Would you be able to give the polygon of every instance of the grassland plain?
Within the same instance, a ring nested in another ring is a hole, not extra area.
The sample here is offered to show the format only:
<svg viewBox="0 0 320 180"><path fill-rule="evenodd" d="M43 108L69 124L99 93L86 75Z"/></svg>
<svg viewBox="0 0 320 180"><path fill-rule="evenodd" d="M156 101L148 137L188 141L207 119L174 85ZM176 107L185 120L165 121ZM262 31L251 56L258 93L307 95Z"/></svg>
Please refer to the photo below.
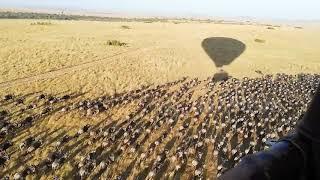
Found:
<svg viewBox="0 0 320 180"><path fill-rule="evenodd" d="M186 23L158 22L147 23L137 22L60 21L52 20L48 23L36 23L48 20L13 20L1 19L0 24L0 96L7 94L15 94L15 100L8 103L0 101L0 110L9 110L12 122L20 122L29 116L33 116L37 120L28 128L20 130L8 139L14 143L14 147L9 150L11 159L0 175L8 175L13 176L15 172L22 171L26 165L36 164L47 158L50 153L56 150L56 141L61 139L65 135L72 135L85 125L90 124L94 130L100 127L108 127L113 123L118 130L121 126L122 122L126 122L126 116L137 113L137 117L146 112L141 112L140 103L144 103L144 93L127 104L123 98L119 105L112 106L104 112L88 116L86 111L76 109L65 112L63 108L75 105L87 98L91 100L95 98L136 89L144 85L156 85L174 81L186 76L204 79L218 72L214 62L207 54L201 45L204 39L214 37L223 37L232 38L242 42L247 48L229 65L221 67L230 75L236 77L257 77L266 74L284 73L288 74L307 73L320 73L320 28L316 26L305 26L301 29L285 26L268 29L264 26L242 25L232 25L208 23ZM68 179L78 170L76 167L81 158L100 145L101 141L95 142L89 134L84 134L62 146L62 151L68 153L68 161L60 168L53 172L28 176L35 179L41 178L46 179L58 176ZM144 176L143 172L148 172L148 165L152 165L156 155L165 144L171 144L166 140L173 139L178 135L178 127L176 125L165 141L148 160L139 162L136 166L136 159L142 159L136 154L122 154L120 159L106 171L102 177L110 179L121 173L132 179L137 176ZM200 97L200 102L208 90L214 98L219 89L208 88L206 79L198 86L198 81L192 81L190 88L187 92L194 95L180 94L177 90L186 88L180 83L161 89L175 94L172 98L184 102L184 98L194 100ZM37 137L43 141L42 147L25 156L21 156L18 145L29 136ZM72 95L69 100L51 104L49 95L46 100L37 100L40 94L45 94L60 97L65 94ZM142 149L145 150L168 129L160 128L149 137ZM152 107L172 99L161 96L161 90L150 102ZM214 175L216 162L206 158L207 174ZM137 124L146 124L159 109L155 109L141 119L137 119ZM189 161L185 172L182 177L188 178L194 169ZM108 156L115 149L119 150L118 144L114 144L100 156ZM196 132L196 122L190 131L186 132L179 142ZM121 46L109 46L108 41L116 40L127 45ZM126 95L121 95L105 101L109 103ZM25 103L16 105L15 101L21 97ZM52 112L39 116L49 106ZM209 146L208 157L213 157L212 146ZM185 119L179 118L178 126L182 125ZM24 109L31 104L36 106L29 110ZM139 140L143 141L143 137L148 135L143 133ZM174 111L175 105L169 105L170 109Z"/></svg>
<svg viewBox="0 0 320 180"><path fill-rule="evenodd" d="M50 25L29 25L40 20L0 20L0 61L1 65L0 78L1 94L7 92L28 93L36 91L47 91L56 93L67 91L88 92L89 97L105 93L113 93L136 88L143 84L158 84L178 79L185 76L205 78L218 71L213 62L201 47L201 43L204 39L212 37L225 37L237 39L246 45L246 50L231 64L222 68L234 77L257 76L257 70L267 74L281 73L295 74L301 72L316 73L320 72L320 42L320 27L304 27L304 29L298 29L288 26L283 26L272 31L263 26L214 24L215 23L184 23L176 24L168 22L163 23L123 22L68 21L56 21L52 20ZM107 45L108 40L118 40L129 45L120 47ZM254 39L263 39L265 43L257 43ZM128 26L132 29L125 29L121 26Z"/></svg>

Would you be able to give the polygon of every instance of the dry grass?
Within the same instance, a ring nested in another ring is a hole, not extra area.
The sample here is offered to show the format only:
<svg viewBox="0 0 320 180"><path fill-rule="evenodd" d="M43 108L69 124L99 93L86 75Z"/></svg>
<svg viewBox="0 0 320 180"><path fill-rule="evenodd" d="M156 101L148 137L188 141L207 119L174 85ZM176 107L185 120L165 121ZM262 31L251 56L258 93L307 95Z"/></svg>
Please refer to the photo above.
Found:
<svg viewBox="0 0 320 180"><path fill-rule="evenodd" d="M263 26L233 25L198 23L183 23L179 24L154 22L150 24L132 22L126 25L133 28L129 31L119 31L122 22L51 21L55 26L29 26L34 20L0 20L0 96L9 93L19 96L25 95L28 103L33 101L38 92L57 95L69 93L75 93L75 97L69 102L54 105L54 110L59 110L60 106L87 98L93 99L105 95L109 95L135 89L143 85L160 84L179 79L186 76L204 78L210 76L218 71L213 62L201 47L201 42L207 37L228 37L236 39L242 42L247 46L246 51L242 54L231 64L222 68L230 75L236 77L253 76L260 76L259 72L266 74L284 73L295 74L302 72L315 73L320 73L319 27L306 28L297 30L291 27L283 27L275 31L269 31ZM130 112L134 111L139 101L135 101L130 104L116 107L107 113L89 118L79 112L62 114L58 113L43 117L38 123L31 128L22 132L14 138L14 142L21 142L27 135L36 135L46 140L48 148L41 151L35 151L37 156L31 157L29 163L36 162L45 157L52 148L55 139L66 133L73 133L80 127L88 123L94 125L107 124L113 122L117 123ZM79 151L81 155L86 154L88 150L82 140L88 141L85 137L67 145ZM75 162L71 161L56 173L62 176L66 175L72 170L71 165ZM117 39L118 44L124 42L128 43L131 47L114 45L106 46L106 42L111 39ZM256 37L261 37L269 41L262 46L252 40ZM24 118L28 113L19 114L17 109L13 109L17 120ZM122 168L130 164L134 159L121 159ZM161 134L160 130L151 137L149 143ZM40 103L38 107L31 113L39 113L42 107ZM11 164L7 167L15 169L15 164ZM20 154L15 154L14 158L18 158ZM77 160L78 156L74 156L72 160ZM114 172L120 169L114 166ZM201 90L195 91L201 95ZM140 170L146 165L141 165ZM11 105L5 107L10 109Z"/></svg>
<svg viewBox="0 0 320 180"><path fill-rule="evenodd" d="M111 93L115 90L120 91L132 89L144 84L157 83L162 83L186 76L205 78L218 70L201 46L202 40L209 37L228 37L236 39L246 44L247 48L234 62L223 68L232 76L239 77L256 75L255 70L258 69L267 74L273 74L279 72L295 74L301 72L319 73L319 28L307 28L300 30L289 27L283 27L275 31L270 31L261 26L230 25L198 23L184 23L177 26L171 23L160 23L156 22L149 24L134 22L125 24L133 28L129 31L118 31L123 23L109 22L63 21L51 21L55 26L29 26L34 20L1 20L0 39L0 73L1 93L14 91L18 93L40 91L47 91L51 93L62 92L70 90L74 91L87 92L92 96L106 92ZM33 76L66 68L71 68L63 72L51 75L45 79L39 78L23 83L17 79ZM130 47L124 46L106 46L106 42L113 39L130 44ZM262 46L253 41L255 36L269 41ZM82 68L81 64L90 63ZM11 85L2 85L5 81Z"/></svg>

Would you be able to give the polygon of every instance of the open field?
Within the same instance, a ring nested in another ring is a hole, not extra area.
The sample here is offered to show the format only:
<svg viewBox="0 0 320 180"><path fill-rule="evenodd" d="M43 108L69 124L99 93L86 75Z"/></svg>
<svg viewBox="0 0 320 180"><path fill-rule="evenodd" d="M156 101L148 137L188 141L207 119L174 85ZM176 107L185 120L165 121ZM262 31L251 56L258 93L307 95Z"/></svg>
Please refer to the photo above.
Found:
<svg viewBox="0 0 320 180"><path fill-rule="evenodd" d="M240 157L265 148L266 139L275 139L284 135L293 129L305 111L319 82L320 64L320 26L306 26L299 28L289 26L273 27L246 25L232 25L208 23L134 22L61 21L53 20L15 20L1 19L0 24L0 102L0 136L1 148L7 152L0 152L0 159L6 155L11 156L0 169L0 176L27 176L32 179L45 179L59 177L66 179L85 178L100 179L159 179L160 177L189 179L194 177L212 179L237 163ZM218 75L223 75L222 79L218 79ZM226 76L234 77L226 80ZM4 149L6 142L9 147Z"/></svg>
<svg viewBox="0 0 320 180"><path fill-rule="evenodd" d="M0 20L0 26L0 55L1 71L0 81L1 93L15 91L19 93L26 93L45 90L54 93L69 91L91 92L92 96L132 89L136 88L143 84L157 84L175 80L185 76L205 78L215 73L217 69L211 58L206 53L201 46L202 40L212 37L224 37L233 38L242 42L247 46L244 52L229 65L223 68L233 77L258 76L254 71L259 70L266 74L283 73L295 74L300 72L319 73L320 43L319 27L306 27L302 29L296 29L292 27L283 27L270 30L263 26L209 24L205 23L185 23L181 24L165 23L148 23L64 21L50 21L52 25L29 25L39 20ZM110 46L106 45L108 40L118 40L129 45L124 47ZM254 39L264 39L266 43L257 43ZM123 29L123 25L131 26L131 29Z"/></svg>

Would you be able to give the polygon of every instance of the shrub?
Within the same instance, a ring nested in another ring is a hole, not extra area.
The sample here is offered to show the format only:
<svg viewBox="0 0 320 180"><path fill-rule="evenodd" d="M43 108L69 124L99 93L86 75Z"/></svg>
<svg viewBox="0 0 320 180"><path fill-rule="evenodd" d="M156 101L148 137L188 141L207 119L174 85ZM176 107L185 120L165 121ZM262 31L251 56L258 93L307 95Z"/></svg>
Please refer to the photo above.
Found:
<svg viewBox="0 0 320 180"><path fill-rule="evenodd" d="M267 27L267 29L271 30L275 30L275 28L273 27Z"/></svg>
<svg viewBox="0 0 320 180"><path fill-rule="evenodd" d="M107 43L107 45L112 46L123 46L127 45L127 43L121 42L117 40L108 40Z"/></svg>
<svg viewBox="0 0 320 180"><path fill-rule="evenodd" d="M52 25L52 23L50 22L34 22L29 25Z"/></svg>
<svg viewBox="0 0 320 180"><path fill-rule="evenodd" d="M122 25L121 28L124 29L132 29L130 27L126 25Z"/></svg>
<svg viewBox="0 0 320 180"><path fill-rule="evenodd" d="M254 41L258 43L265 43L266 41L262 39L255 39Z"/></svg>

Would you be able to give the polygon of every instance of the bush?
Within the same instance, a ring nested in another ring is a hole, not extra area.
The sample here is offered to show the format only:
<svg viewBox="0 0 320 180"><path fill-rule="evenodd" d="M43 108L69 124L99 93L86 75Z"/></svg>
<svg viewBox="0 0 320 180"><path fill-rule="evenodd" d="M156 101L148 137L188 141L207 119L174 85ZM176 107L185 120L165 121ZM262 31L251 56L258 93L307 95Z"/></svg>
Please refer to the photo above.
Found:
<svg viewBox="0 0 320 180"><path fill-rule="evenodd" d="M127 43L121 42L117 40L108 40L107 43L107 45L112 46L123 46L127 45Z"/></svg>
<svg viewBox="0 0 320 180"><path fill-rule="evenodd" d="M267 29L271 30L275 30L275 28L273 27L267 27Z"/></svg>
<svg viewBox="0 0 320 180"><path fill-rule="evenodd" d="M50 22L35 22L33 23L29 24L31 25L52 25L52 23Z"/></svg>
<svg viewBox="0 0 320 180"><path fill-rule="evenodd" d="M124 29L132 29L130 27L126 25L122 25L121 28Z"/></svg>
<svg viewBox="0 0 320 180"><path fill-rule="evenodd" d="M266 41L262 39L255 39L254 41L258 43L265 43Z"/></svg>

